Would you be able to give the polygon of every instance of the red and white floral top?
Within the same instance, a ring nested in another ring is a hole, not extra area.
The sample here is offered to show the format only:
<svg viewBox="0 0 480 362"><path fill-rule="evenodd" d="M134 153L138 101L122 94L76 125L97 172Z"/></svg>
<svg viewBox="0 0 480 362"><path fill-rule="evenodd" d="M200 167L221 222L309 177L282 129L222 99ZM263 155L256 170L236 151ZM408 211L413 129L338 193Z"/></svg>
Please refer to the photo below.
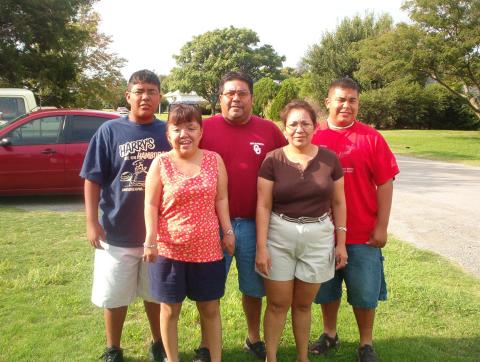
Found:
<svg viewBox="0 0 480 362"><path fill-rule="evenodd" d="M219 233L219 224L215 209L215 203L217 191L218 166L215 152L203 150L200 172L196 175L191 177L183 174L176 169L168 154L160 155L160 175L163 186L163 191L158 220L157 238L159 255L176 260L188 262L208 262L220 260L223 256Z"/></svg>

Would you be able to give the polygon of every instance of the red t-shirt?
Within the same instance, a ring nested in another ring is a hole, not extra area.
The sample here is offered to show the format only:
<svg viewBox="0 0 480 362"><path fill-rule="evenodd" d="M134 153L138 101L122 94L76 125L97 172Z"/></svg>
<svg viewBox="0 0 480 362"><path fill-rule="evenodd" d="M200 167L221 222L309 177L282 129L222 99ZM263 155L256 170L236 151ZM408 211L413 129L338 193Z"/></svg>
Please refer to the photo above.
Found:
<svg viewBox="0 0 480 362"><path fill-rule="evenodd" d="M227 122L222 115L218 114L203 121L203 136L200 144L201 148L217 152L222 158L225 164L228 176L228 193L230 217L255 218L257 187L257 173L267 153L272 150L283 146L287 143L285 138L277 126L272 122L253 115L246 124L234 125Z"/></svg>
<svg viewBox="0 0 480 362"><path fill-rule="evenodd" d="M395 158L388 145L380 133L371 127L355 120L354 125L349 128L338 130L329 129L326 121L321 123L313 136L312 143L329 149L335 152L339 158L344 172L345 191L347 211L347 227L346 244L362 244L368 241L375 226L378 206L376 192L377 186L385 183L394 177L399 171Z"/></svg>

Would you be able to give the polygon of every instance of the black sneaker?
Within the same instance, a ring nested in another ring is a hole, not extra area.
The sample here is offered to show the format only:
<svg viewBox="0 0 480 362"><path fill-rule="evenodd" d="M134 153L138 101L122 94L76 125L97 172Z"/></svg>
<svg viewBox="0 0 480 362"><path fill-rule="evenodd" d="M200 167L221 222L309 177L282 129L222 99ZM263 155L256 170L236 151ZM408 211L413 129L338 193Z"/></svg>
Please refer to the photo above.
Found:
<svg viewBox="0 0 480 362"><path fill-rule="evenodd" d="M309 352L316 355L325 355L333 350L337 349L340 343L337 333L334 338L329 336L324 332L318 339L309 346Z"/></svg>
<svg viewBox="0 0 480 362"><path fill-rule="evenodd" d="M155 362L167 362L167 359L164 347L161 339L160 341L152 342L149 348L149 358Z"/></svg>
<svg viewBox="0 0 480 362"><path fill-rule="evenodd" d="M365 344L367 345L362 346L357 349L357 361L360 362L377 362L379 361L378 357L373 348L371 345Z"/></svg>
<svg viewBox="0 0 480 362"><path fill-rule="evenodd" d="M248 351L252 353L254 355L260 360L265 360L266 358L266 353L265 344L263 341L259 341L254 343L251 343L248 338L247 338L245 342L244 348Z"/></svg>
<svg viewBox="0 0 480 362"><path fill-rule="evenodd" d="M209 362L211 361L209 349L205 347L201 347L197 349L195 349L195 356L192 362Z"/></svg>
<svg viewBox="0 0 480 362"><path fill-rule="evenodd" d="M104 360L104 362L124 362L122 349L115 347L107 347L105 351L100 358Z"/></svg>

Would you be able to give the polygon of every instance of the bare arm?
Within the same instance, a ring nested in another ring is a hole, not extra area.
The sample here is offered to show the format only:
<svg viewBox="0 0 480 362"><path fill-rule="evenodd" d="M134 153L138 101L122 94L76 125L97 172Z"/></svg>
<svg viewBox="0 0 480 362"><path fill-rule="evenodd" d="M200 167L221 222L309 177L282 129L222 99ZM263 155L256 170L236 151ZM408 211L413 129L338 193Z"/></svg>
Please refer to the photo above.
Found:
<svg viewBox="0 0 480 362"><path fill-rule="evenodd" d="M387 241L387 231L392 202L393 190L393 180L391 179L383 184L377 187L377 201L378 207L376 224L373 232L367 244L373 247L383 248Z"/></svg>
<svg viewBox="0 0 480 362"><path fill-rule="evenodd" d="M160 176L160 166L159 159L156 158L151 165L146 178L145 187L145 193L144 214L146 229L143 260L149 262L154 262L158 254L156 246L158 215L160 202L163 191L163 185Z"/></svg>
<svg viewBox="0 0 480 362"><path fill-rule="evenodd" d="M348 257L345 244L346 242L346 231L341 228L346 226L346 204L344 190L344 177L342 177L334 182L334 187L332 200L331 205L334 220L336 241L335 254L336 265L336 269L342 268L346 265ZM340 229L337 229L338 226Z"/></svg>
<svg viewBox="0 0 480 362"><path fill-rule="evenodd" d="M220 225L223 231L223 244L224 248L228 253L229 255L233 255L235 247L235 236L233 233L229 212L228 193L228 178L226 170L223 161L219 155L217 155L218 170L217 187L217 193L216 198L215 205L217 216L219 220ZM232 230L232 233L228 233L229 230Z"/></svg>
<svg viewBox="0 0 480 362"><path fill-rule="evenodd" d="M106 239L106 235L104 230L100 224L98 220L98 208L100 197L100 185L96 183L89 180L85 179L84 188L84 193L86 213L87 226L87 238L92 246L98 249L102 249L100 242Z"/></svg>
<svg viewBox="0 0 480 362"><path fill-rule="evenodd" d="M267 249L267 237L271 212L272 209L273 189L274 182L258 176L257 183L257 196L256 219L256 231L257 235L256 256L256 268L263 274L268 275L271 267L271 259Z"/></svg>

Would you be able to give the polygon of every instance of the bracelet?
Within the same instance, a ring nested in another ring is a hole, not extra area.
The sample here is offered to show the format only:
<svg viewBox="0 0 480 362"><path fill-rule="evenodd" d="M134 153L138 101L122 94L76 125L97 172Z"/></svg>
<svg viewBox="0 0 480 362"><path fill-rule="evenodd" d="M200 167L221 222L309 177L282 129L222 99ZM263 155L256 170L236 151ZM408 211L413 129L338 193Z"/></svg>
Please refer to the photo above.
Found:
<svg viewBox="0 0 480 362"><path fill-rule="evenodd" d="M144 248L149 248L153 249L158 247L157 246L156 244L151 244L143 243Z"/></svg>
<svg viewBox="0 0 480 362"><path fill-rule="evenodd" d="M347 232L347 228L343 226L337 226L336 225L335 230L340 231L342 231Z"/></svg>
<svg viewBox="0 0 480 362"><path fill-rule="evenodd" d="M233 228L232 230L231 228L223 232L225 236L226 235L234 235L234 233Z"/></svg>

